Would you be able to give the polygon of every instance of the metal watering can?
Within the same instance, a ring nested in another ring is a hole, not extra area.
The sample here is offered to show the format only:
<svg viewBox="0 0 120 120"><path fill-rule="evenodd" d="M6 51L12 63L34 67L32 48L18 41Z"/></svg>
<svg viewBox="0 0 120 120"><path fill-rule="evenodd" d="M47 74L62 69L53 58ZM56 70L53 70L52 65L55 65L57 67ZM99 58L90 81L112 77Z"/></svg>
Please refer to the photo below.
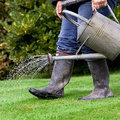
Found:
<svg viewBox="0 0 120 120"><path fill-rule="evenodd" d="M82 44L82 45L86 44L85 45L102 54L109 59L113 61L120 53L120 25L112 10L108 4L108 8L109 10L116 22L115 22L101 14L95 10L92 17L89 20L73 12L67 10L63 10L63 13L64 17L77 26L79 26L81 25L66 15L66 13L74 16L80 19L86 23L88 24L82 33L79 37L78 39Z"/></svg>

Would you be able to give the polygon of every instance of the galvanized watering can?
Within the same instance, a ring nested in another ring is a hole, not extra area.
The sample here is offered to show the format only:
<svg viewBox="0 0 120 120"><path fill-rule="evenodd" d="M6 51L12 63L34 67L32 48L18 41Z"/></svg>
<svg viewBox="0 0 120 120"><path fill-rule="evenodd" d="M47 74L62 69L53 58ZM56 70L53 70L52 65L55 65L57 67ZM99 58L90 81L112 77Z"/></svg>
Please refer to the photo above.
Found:
<svg viewBox="0 0 120 120"><path fill-rule="evenodd" d="M120 53L120 25L112 10L108 4L108 8L110 12L114 18L116 22L113 21L101 14L95 10L94 14L93 15L89 20L73 12L67 10L63 10L63 14L65 18L66 18L70 21L77 26L80 26L80 24L68 17L67 14L73 15L74 16L80 19L86 23L88 24L84 30L81 35L80 35L78 40L87 46L100 53L107 57L109 59L113 61Z"/></svg>

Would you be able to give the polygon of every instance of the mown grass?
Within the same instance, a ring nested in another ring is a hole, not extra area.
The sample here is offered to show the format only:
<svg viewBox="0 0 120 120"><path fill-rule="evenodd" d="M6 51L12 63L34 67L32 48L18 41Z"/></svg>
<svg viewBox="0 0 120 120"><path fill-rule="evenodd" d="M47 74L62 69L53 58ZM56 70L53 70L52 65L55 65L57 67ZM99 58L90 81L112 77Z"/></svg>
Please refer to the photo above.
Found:
<svg viewBox="0 0 120 120"><path fill-rule="evenodd" d="M30 87L41 88L45 86L49 81L49 79L33 79L5 81L1 81L0 84L0 120L120 120L120 77L119 73L112 73L111 76L110 87L113 92L115 96L116 97L98 100L84 101L77 101L78 97L81 97L87 95L93 90L92 79L90 75L86 76L76 76L78 77L73 76L70 82L65 88L65 97L63 98L51 100L46 100L38 99L30 94L29 94L28 90Z"/></svg>

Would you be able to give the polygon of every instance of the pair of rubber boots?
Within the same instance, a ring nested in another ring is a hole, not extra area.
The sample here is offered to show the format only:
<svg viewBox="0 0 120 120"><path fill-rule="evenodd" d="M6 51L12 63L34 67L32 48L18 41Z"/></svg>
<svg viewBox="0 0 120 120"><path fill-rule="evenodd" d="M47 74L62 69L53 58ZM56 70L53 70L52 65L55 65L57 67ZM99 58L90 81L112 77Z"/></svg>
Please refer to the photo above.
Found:
<svg viewBox="0 0 120 120"><path fill-rule="evenodd" d="M72 75L72 71L74 63L74 61L70 60L58 60L60 61L55 61L52 73L51 80L47 86L41 89L30 88L29 91L30 93L39 98L46 99L51 98L56 99L54 98L59 98L64 97L64 87L69 83L71 75ZM110 91L109 86L109 71L107 65L106 60L96 60L98 61L87 62L91 73L93 78L94 88L93 92L89 95L81 98L78 98L78 100L87 100L98 99L102 99L108 97L113 97L113 93ZM60 56L64 56L64 55L59 53L58 55Z"/></svg>

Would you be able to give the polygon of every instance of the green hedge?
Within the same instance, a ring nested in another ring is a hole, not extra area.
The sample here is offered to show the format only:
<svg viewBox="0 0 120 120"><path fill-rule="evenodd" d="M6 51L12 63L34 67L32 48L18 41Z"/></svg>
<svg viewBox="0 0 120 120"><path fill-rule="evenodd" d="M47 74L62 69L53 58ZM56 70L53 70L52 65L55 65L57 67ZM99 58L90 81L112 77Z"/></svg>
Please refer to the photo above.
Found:
<svg viewBox="0 0 120 120"><path fill-rule="evenodd" d="M6 31L7 31L7 35L1 40L6 46L4 51L9 54L8 56L9 58L7 59L9 59L15 63L26 57L33 56L31 55L45 54L50 53L55 54L56 48L56 41L57 41L60 28L61 20L56 16L55 9L50 3L50 0L6 0L5 6L6 5L8 9L9 7L9 16L4 22L2 21L1 23ZM117 17L120 21L120 6L118 6L114 11ZM81 67L81 71L83 71L83 67ZM85 66L81 64L80 66Z"/></svg>
<svg viewBox="0 0 120 120"><path fill-rule="evenodd" d="M10 6L10 9L9 14L13 22L11 23L13 24L9 24L8 20L7 20L3 23L2 24L4 27L8 32L7 36L2 40L7 43L7 50L10 54L10 59L14 61L15 62L27 56L29 56L37 54L45 54L50 52L51 53L55 53L56 47L56 42L58 37L60 26L61 21L59 19L55 14L55 10L51 4L46 0L7 0L6 5Z"/></svg>
<svg viewBox="0 0 120 120"><path fill-rule="evenodd" d="M14 61L14 62L18 61L23 58L27 56L42 54L53 53L55 53L56 47L56 42L58 38L58 34L59 34L61 20L56 16L55 9L50 3L50 0L7 0L6 3L6 5L10 7L9 15L10 15L12 22L12 24L10 24L9 19L5 19L7 20L4 22L2 22L2 24L7 31L8 32L6 37L4 37L3 41L6 42L7 46L7 52L11 53L10 54L10 59ZM115 11L117 17L120 18L120 6L118 6L118 7Z"/></svg>

